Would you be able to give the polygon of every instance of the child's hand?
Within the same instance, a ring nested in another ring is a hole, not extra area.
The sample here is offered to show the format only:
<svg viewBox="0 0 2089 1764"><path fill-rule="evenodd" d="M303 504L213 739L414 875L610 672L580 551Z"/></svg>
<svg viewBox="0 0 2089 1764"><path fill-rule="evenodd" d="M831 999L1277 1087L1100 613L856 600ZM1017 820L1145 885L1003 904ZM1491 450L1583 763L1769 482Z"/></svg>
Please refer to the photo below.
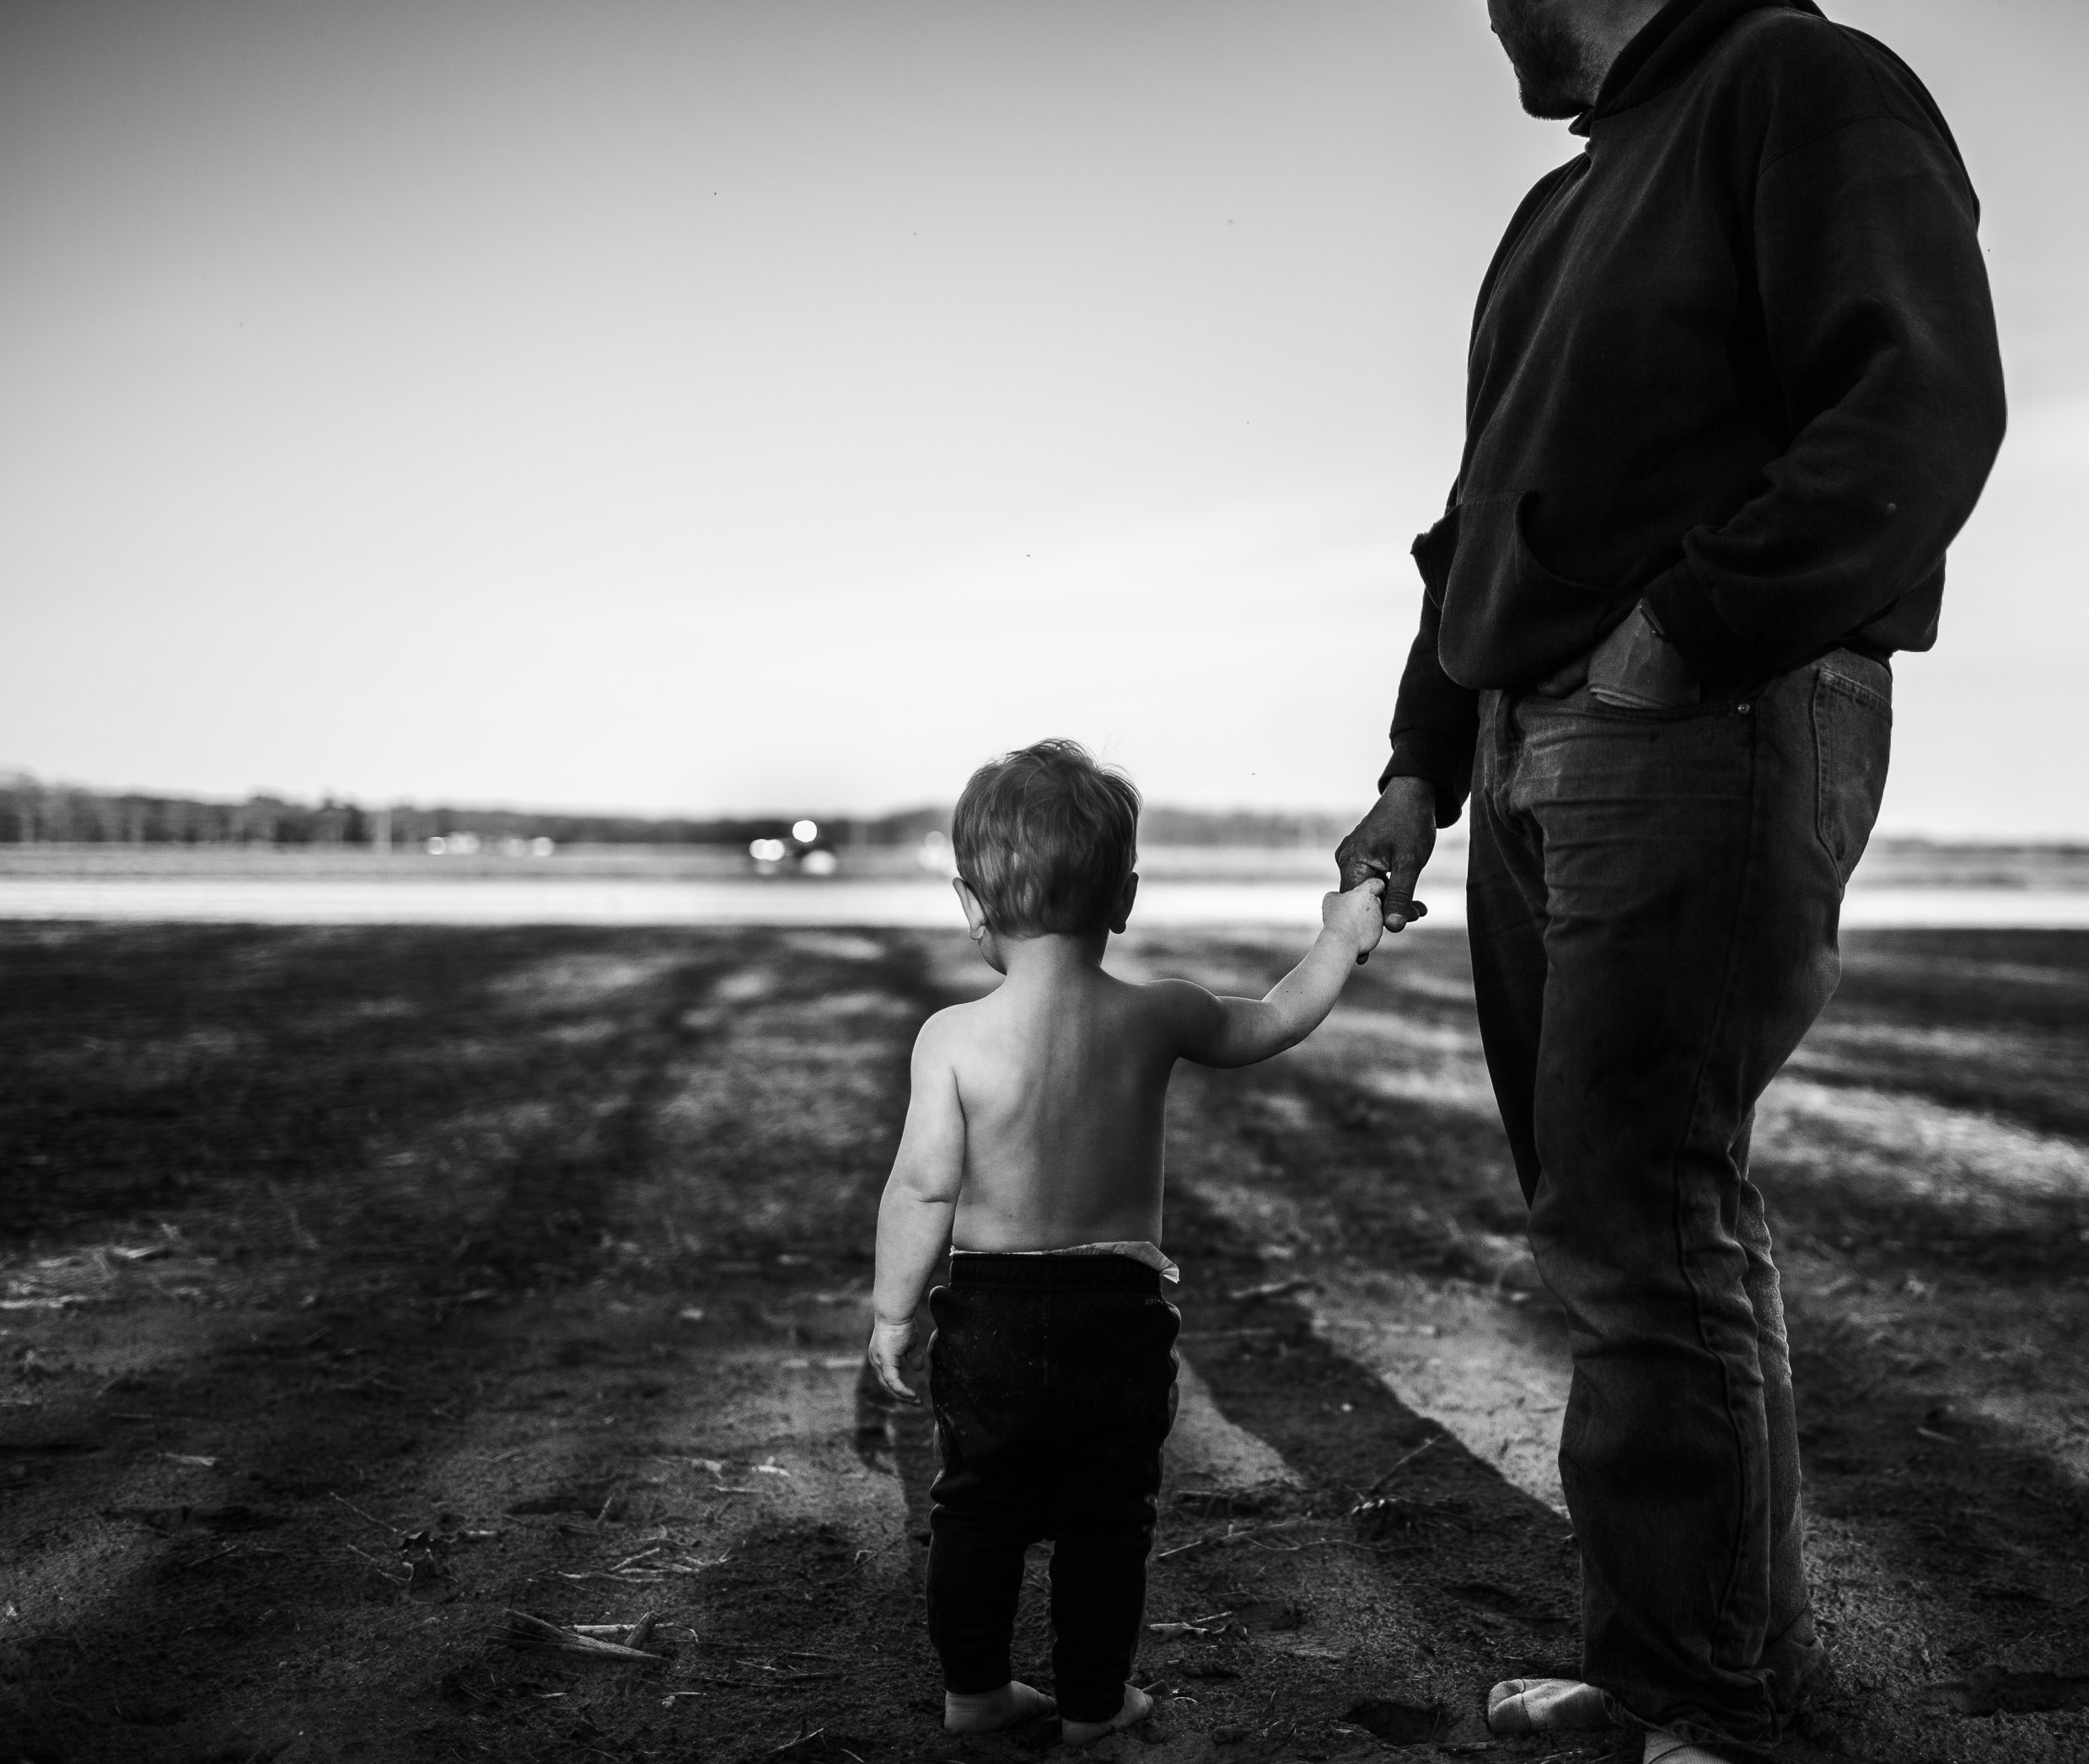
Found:
<svg viewBox="0 0 2089 1764"><path fill-rule="evenodd" d="M1380 941L1384 930L1381 903L1385 885L1383 877L1372 877L1349 890L1324 895L1323 903L1324 926L1352 941L1357 962L1362 962Z"/></svg>
<svg viewBox="0 0 2089 1764"><path fill-rule="evenodd" d="M915 1324L911 1316L895 1323L875 1317L867 1349L868 1360L884 1390L895 1398L910 1405L918 1405L921 1398L901 1378L900 1367L919 1359L914 1348Z"/></svg>

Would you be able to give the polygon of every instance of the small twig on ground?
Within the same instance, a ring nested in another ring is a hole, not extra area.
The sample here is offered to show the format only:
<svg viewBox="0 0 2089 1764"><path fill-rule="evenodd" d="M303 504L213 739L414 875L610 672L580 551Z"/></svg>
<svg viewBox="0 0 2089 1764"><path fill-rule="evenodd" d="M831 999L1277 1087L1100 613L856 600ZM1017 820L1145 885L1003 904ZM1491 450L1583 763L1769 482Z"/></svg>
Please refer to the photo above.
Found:
<svg viewBox="0 0 2089 1764"><path fill-rule="evenodd" d="M1365 1543L1351 1539L1326 1537L1308 1541L1292 1545L1271 1544L1249 1541L1244 1547L1270 1553L1295 1553L1315 1547L1352 1548L1372 1554L1414 1552L1418 1547L1384 1546Z"/></svg>
<svg viewBox="0 0 2089 1764"><path fill-rule="evenodd" d="M568 1626L573 1633L583 1637L617 1642L630 1648L642 1650L646 1648L658 1623L657 1614L648 1612L635 1623L593 1624L575 1623Z"/></svg>
<svg viewBox="0 0 2089 1764"><path fill-rule="evenodd" d="M1377 1494L1398 1472L1441 1440L1443 1436L1441 1433L1432 1435L1400 1457L1376 1481L1365 1491L1360 1499L1359 1504Z"/></svg>
<svg viewBox="0 0 2089 1764"><path fill-rule="evenodd" d="M406 1585L411 1579L410 1575L403 1577L394 1574L388 1568L377 1558L352 1543L344 1547L360 1558L383 1578L396 1585Z"/></svg>
<svg viewBox="0 0 2089 1764"><path fill-rule="evenodd" d="M1206 1548L1229 1547L1243 1543L1258 1536L1307 1523L1305 1518L1293 1518L1218 1534L1211 1534L1156 1553L1153 1559L1159 1561Z"/></svg>
<svg viewBox="0 0 2089 1764"><path fill-rule="evenodd" d="M826 1731L824 1724L808 1733L803 1732L784 1745L772 1749L764 1756L776 1756L810 1740L818 1738Z"/></svg>
<svg viewBox="0 0 2089 1764"><path fill-rule="evenodd" d="M760 1650L771 1657L815 1659L839 1663L846 1657L822 1653L783 1649L767 1649ZM699 1638L692 1636L692 1645L742 1654L746 1651L741 1644Z"/></svg>
<svg viewBox="0 0 2089 1764"><path fill-rule="evenodd" d="M510 1609L505 1612L507 1626L504 1639L512 1646L574 1653L600 1659L651 1663L663 1663L666 1656L616 1643L555 1625L531 1615Z"/></svg>
<svg viewBox="0 0 2089 1764"><path fill-rule="evenodd" d="M402 1529L377 1519L334 1491L329 1491L330 1498L346 1507L368 1523L398 1536L405 1535Z"/></svg>
<svg viewBox="0 0 2089 1764"><path fill-rule="evenodd" d="M294 1207L272 1181L266 1184L269 1194L283 1213L289 1226L293 1247L298 1251L311 1253L321 1252L322 1246L314 1235L305 1227Z"/></svg>
<svg viewBox="0 0 2089 1764"><path fill-rule="evenodd" d="M1274 1300L1315 1285L1315 1282L1306 1277L1295 1277L1262 1284L1227 1292L1223 1295L1229 1303Z"/></svg>

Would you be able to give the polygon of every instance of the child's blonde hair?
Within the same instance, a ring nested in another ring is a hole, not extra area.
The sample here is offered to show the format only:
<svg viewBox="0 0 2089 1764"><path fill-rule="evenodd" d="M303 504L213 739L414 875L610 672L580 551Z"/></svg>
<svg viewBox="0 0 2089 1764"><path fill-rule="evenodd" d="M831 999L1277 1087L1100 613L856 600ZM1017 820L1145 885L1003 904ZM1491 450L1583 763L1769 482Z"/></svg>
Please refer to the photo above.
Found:
<svg viewBox="0 0 2089 1764"><path fill-rule="evenodd" d="M1083 934L1111 929L1125 880L1133 870L1141 799L1136 786L1120 771L1099 765L1078 743L1052 737L992 760L975 771L959 799L953 821L953 843L959 872L982 903L990 927L1004 935Z"/></svg>

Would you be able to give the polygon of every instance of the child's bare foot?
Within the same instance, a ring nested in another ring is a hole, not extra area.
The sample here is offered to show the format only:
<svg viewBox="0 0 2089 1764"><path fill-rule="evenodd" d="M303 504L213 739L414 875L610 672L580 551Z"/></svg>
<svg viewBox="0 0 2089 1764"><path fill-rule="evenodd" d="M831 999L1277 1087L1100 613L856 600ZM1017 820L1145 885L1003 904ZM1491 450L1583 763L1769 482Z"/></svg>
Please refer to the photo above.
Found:
<svg viewBox="0 0 2089 1764"><path fill-rule="evenodd" d="M1061 1718L1062 1740L1066 1744L1084 1745L1095 1743L1110 1733L1126 1729L1151 1715L1155 1711L1152 1699L1142 1690L1127 1682L1123 1703L1116 1715L1109 1720L1085 1722Z"/></svg>
<svg viewBox="0 0 2089 1764"><path fill-rule="evenodd" d="M944 1729L953 1734L978 1734L1000 1730L1034 1716L1048 1716L1057 1712L1055 1700L1020 1681L1012 1681L991 1692L969 1694L946 1692Z"/></svg>

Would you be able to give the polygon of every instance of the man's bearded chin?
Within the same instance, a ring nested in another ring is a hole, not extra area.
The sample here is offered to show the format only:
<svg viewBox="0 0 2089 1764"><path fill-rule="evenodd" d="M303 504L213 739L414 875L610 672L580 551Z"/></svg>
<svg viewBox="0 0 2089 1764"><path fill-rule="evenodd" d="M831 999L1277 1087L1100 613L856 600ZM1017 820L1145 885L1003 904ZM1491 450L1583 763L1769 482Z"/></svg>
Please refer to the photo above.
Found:
<svg viewBox="0 0 2089 1764"><path fill-rule="evenodd" d="M1573 35L1555 7L1542 0L1497 0L1496 30L1517 76L1521 103L1533 117L1557 120L1574 117L1592 105L1600 81L1599 71L1592 68L1587 50Z"/></svg>

